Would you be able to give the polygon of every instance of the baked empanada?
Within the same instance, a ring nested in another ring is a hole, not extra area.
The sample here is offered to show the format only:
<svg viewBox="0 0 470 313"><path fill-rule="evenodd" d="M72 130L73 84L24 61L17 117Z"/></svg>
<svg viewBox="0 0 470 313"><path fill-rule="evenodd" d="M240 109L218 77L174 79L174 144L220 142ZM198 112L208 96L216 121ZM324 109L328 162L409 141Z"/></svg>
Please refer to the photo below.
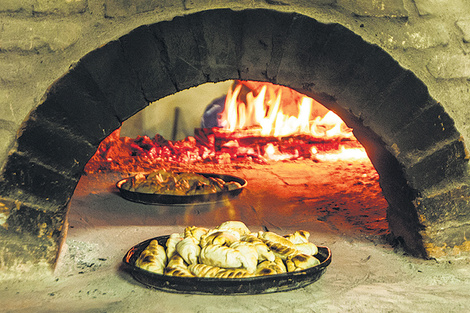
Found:
<svg viewBox="0 0 470 313"><path fill-rule="evenodd" d="M230 247L230 248L234 248L236 250L240 251L244 258L242 266L250 273L254 273L256 269L258 262L258 253L256 248L254 244L246 242L245 242L238 241L233 243Z"/></svg>
<svg viewBox="0 0 470 313"><path fill-rule="evenodd" d="M198 261L198 257L200 253L201 249L196 239L192 237L187 237L180 241L176 244L176 250L181 257L189 264L197 263Z"/></svg>
<svg viewBox="0 0 470 313"><path fill-rule="evenodd" d="M216 231L214 232L207 234L209 235L204 235L201 237L200 246L203 247L210 244L220 245L224 245L229 246L233 243L238 241L238 238L232 233L234 232L224 231Z"/></svg>
<svg viewBox="0 0 470 313"><path fill-rule="evenodd" d="M295 244L307 243L310 236L310 234L308 231L300 230L301 231L297 231L292 234L286 235L282 237L284 237L290 241Z"/></svg>
<svg viewBox="0 0 470 313"><path fill-rule="evenodd" d="M311 255L303 254L297 254L297 255L289 257L286 260L286 265L288 272L298 271L306 269L312 267L321 263L318 259Z"/></svg>
<svg viewBox="0 0 470 313"><path fill-rule="evenodd" d="M228 221L221 224L216 228L219 230L229 230L236 231L241 236L245 235L250 233L250 231L246 225L243 222L239 221Z"/></svg>
<svg viewBox="0 0 470 313"><path fill-rule="evenodd" d="M208 245L201 249L200 256L200 262L207 265L222 267L227 268L239 268L244 266L247 262L241 252L235 249L226 246L214 245Z"/></svg>
<svg viewBox="0 0 470 313"><path fill-rule="evenodd" d="M197 264L192 264L188 266L188 270L196 276L199 277L207 277L212 278L210 277L215 277L216 275L221 269L220 267L208 265L206 264L199 263Z"/></svg>
<svg viewBox="0 0 470 313"><path fill-rule="evenodd" d="M182 235L178 233L174 233L170 235L166 243L166 249L167 257L170 258L172 257L176 250L176 244L180 241L184 239Z"/></svg>
<svg viewBox="0 0 470 313"><path fill-rule="evenodd" d="M152 240L146 248L146 249L142 251L138 258L135 262L135 266L156 273L163 274L163 271L166 265L167 258L164 246L159 245L157 240Z"/></svg>

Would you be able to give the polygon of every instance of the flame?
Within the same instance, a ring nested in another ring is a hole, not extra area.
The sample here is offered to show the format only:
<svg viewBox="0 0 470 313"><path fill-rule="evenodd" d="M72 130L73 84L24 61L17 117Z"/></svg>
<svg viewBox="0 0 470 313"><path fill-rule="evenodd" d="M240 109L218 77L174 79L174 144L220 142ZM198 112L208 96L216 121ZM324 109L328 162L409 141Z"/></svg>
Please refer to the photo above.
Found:
<svg viewBox="0 0 470 313"><path fill-rule="evenodd" d="M232 132L245 129L258 130L259 135L266 136L282 137L297 134L307 134L316 138L331 139L353 139L352 131L335 112L326 110L320 103L287 87L275 85L269 83L249 81L238 81L230 88L225 101L225 108L219 120L219 125L225 130ZM319 111L323 111L321 115L312 116ZM319 110L312 110L319 107L324 108Z"/></svg>

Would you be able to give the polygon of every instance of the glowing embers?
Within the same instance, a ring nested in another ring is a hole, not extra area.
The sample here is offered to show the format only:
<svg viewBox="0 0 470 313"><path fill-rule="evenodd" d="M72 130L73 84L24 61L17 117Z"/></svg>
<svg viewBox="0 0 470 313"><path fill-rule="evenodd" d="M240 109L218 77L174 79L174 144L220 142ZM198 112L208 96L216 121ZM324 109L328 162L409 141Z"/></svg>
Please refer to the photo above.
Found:
<svg viewBox="0 0 470 313"><path fill-rule="evenodd" d="M172 165L202 163L224 164L246 162L265 164L272 161L301 160L311 160L318 162L345 160L352 161L368 158L363 147L352 134L352 130L333 112L329 110L313 99L305 96L289 88L266 83L247 81L235 81L229 90L224 103L219 103L216 111L209 105L202 117L204 128L195 128L194 135L178 141L167 140L157 133L153 139L143 135L136 138L120 137L120 130L116 131L102 142L96 153L86 166L86 172L107 171L117 171L138 172Z"/></svg>

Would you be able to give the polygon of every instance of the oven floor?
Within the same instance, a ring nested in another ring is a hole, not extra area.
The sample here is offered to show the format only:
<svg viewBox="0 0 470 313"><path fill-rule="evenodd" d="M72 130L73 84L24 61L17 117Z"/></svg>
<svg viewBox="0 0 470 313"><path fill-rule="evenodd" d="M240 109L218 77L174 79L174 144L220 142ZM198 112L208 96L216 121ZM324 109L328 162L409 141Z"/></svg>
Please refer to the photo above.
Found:
<svg viewBox="0 0 470 313"><path fill-rule="evenodd" d="M71 201L68 233L55 274L3 281L0 290L0 303L4 312L215 312L385 312L470 312L470 267L467 260L454 258L450 260L422 260L409 257L398 247L392 247L385 239L388 233L385 217L386 202L381 195L377 175L368 162L342 162L331 164L303 161L263 166L233 165L224 167L222 172L246 178L249 184L238 197L230 201L205 204L172 206L139 204L122 199L114 185L116 181L126 175L117 173L91 174L82 177ZM323 276L316 282L306 287L291 291L271 294L226 296L175 294L148 288L135 281L122 264L122 258L130 247L148 238L182 231L185 226L198 226L213 227L227 220L241 220L253 231L267 229L283 235L301 229L311 232L310 242L330 247L333 255L332 262ZM221 173L221 167L205 165L204 171ZM195 172L203 168L192 167Z"/></svg>

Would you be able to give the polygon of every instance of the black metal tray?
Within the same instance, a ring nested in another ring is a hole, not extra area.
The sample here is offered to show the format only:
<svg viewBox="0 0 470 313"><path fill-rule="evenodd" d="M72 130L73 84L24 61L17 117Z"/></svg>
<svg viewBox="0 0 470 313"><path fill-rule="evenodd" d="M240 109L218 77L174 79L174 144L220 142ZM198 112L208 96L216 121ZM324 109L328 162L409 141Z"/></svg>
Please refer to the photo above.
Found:
<svg viewBox="0 0 470 313"><path fill-rule="evenodd" d="M138 244L130 249L124 256L123 261L130 270L132 275L136 280L145 285L163 291L175 293L198 294L226 295L237 294L261 294L288 291L308 286L316 281L323 275L331 261L331 252L328 247L318 246L319 253L315 255L321 262L319 265L300 271L278 274L245 278L222 279L218 278L182 277L178 277L159 274L147 271L135 266L135 262L141 253L148 245L150 241L156 239L160 245L165 246L169 235L149 239Z"/></svg>
<svg viewBox="0 0 470 313"><path fill-rule="evenodd" d="M212 202L234 197L240 194L247 184L247 180L231 175L207 173L195 173L208 177L219 178L227 182L233 181L238 183L242 186L233 190L214 193L191 195L181 195L159 194L143 193L130 191L120 187L124 183L133 177L129 177L121 180L116 183L116 186L119 190L122 197L128 200L146 204L182 204L201 203Z"/></svg>

